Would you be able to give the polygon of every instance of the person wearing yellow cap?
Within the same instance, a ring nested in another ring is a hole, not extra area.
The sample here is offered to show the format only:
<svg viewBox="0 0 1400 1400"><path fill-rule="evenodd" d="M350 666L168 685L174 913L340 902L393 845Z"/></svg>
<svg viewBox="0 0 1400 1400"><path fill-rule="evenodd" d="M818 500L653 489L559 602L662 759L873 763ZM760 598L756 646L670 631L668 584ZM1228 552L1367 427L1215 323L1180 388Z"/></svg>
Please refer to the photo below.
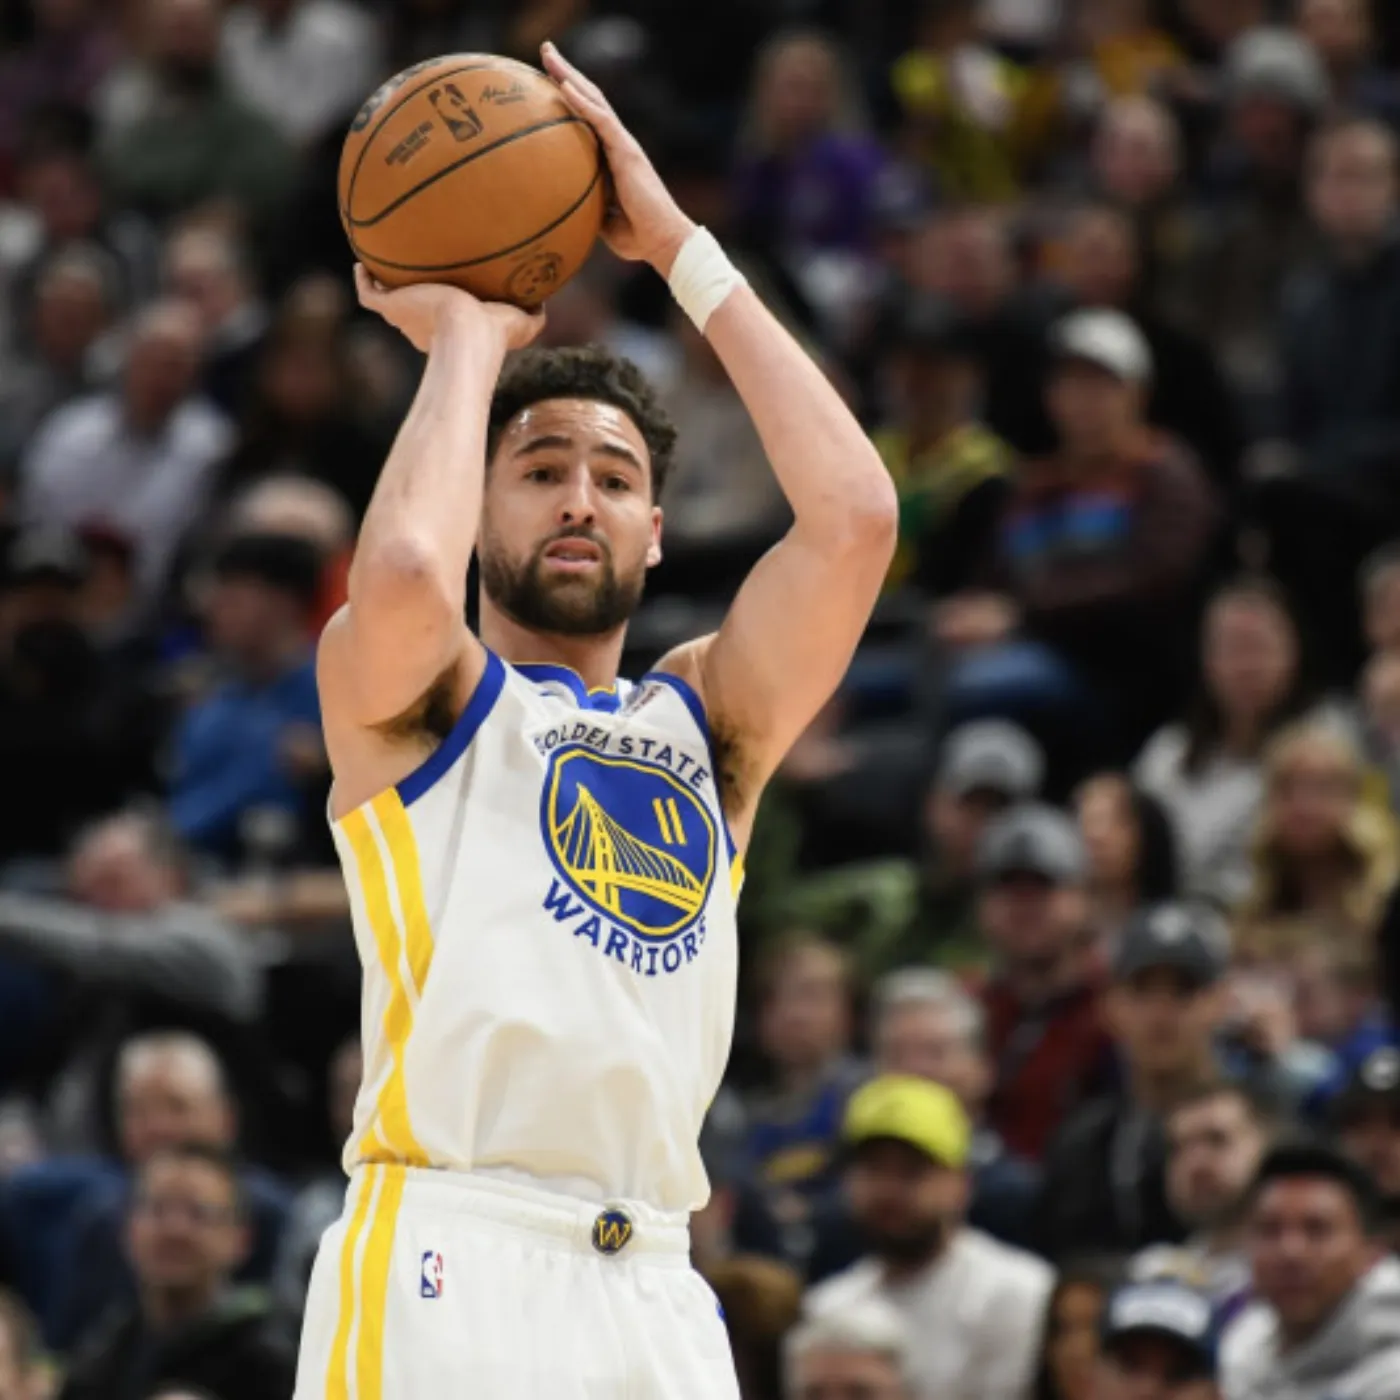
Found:
<svg viewBox="0 0 1400 1400"><path fill-rule="evenodd" d="M812 1289L805 1305L810 1317L828 1316L877 1298L892 1304L904 1318L909 1338L908 1368L912 1400L1016 1400L1028 1393L1053 1274L1043 1261L1002 1244L964 1224L969 1195L970 1122L956 1095L941 1085L913 1076L883 1075L869 1081L850 1097L843 1124L844 1188L868 1251L855 1265Z"/></svg>

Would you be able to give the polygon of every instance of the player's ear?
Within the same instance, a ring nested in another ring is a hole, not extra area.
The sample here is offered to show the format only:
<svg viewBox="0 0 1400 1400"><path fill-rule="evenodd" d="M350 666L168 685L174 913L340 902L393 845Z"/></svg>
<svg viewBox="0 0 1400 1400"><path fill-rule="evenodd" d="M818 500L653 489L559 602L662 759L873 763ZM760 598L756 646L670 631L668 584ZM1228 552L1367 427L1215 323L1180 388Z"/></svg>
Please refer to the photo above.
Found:
<svg viewBox="0 0 1400 1400"><path fill-rule="evenodd" d="M663 512L661 506L652 506L651 536L646 555L646 564L648 568L654 568L661 562L662 556L661 541L663 521Z"/></svg>

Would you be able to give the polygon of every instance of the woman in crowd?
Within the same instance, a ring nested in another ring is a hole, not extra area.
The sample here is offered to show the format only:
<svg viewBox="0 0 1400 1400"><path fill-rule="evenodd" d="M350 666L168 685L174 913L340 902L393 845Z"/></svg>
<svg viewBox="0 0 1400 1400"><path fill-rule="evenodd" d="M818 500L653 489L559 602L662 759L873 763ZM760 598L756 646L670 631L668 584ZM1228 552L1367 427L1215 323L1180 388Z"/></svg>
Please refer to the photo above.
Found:
<svg viewBox="0 0 1400 1400"><path fill-rule="evenodd" d="M1271 741L1265 757L1265 799L1254 848L1253 885L1241 912L1237 933L1237 954L1254 961L1287 962L1318 927L1331 927L1335 936L1351 947L1369 947L1381 910L1400 870L1395 827L1388 813L1367 795L1367 775L1354 744L1335 727L1315 722L1289 726Z"/></svg>
<svg viewBox="0 0 1400 1400"><path fill-rule="evenodd" d="M1088 891L1090 907L1090 927L1101 946L1110 953L1127 918L1139 905L1170 900L1178 893L1177 838L1166 810L1159 800L1136 787L1123 774L1108 772L1093 776L1078 788L1075 804L1088 862Z"/></svg>
<svg viewBox="0 0 1400 1400"><path fill-rule="evenodd" d="M1163 727L1148 741L1134 767L1135 782L1165 805L1180 841L1184 892L1233 906L1248 893L1251 878L1249 848L1263 796L1262 753L1271 735L1283 724L1309 710L1313 698L1303 669L1298 631L1281 592L1267 579L1249 579L1227 585L1214 596L1205 613L1201 650L1202 682L1198 700L1185 720Z"/></svg>
<svg viewBox="0 0 1400 1400"><path fill-rule="evenodd" d="M1047 1305L1040 1363L1033 1400L1092 1400L1094 1389L1094 1367L1099 1355L1100 1328L1104 1306L1116 1280L1116 1270L1108 1261L1090 1260L1067 1264L1061 1272Z"/></svg>

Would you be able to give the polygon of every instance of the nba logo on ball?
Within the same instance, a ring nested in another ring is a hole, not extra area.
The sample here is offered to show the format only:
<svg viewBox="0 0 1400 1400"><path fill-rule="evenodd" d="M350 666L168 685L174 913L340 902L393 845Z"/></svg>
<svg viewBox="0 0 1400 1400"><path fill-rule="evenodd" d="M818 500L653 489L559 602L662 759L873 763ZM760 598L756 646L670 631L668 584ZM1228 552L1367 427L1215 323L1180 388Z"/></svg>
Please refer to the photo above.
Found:
<svg viewBox="0 0 1400 1400"><path fill-rule="evenodd" d="M441 1252L430 1250L424 1252L422 1256L420 1287L420 1297L434 1299L442 1297L443 1279L444 1267Z"/></svg>

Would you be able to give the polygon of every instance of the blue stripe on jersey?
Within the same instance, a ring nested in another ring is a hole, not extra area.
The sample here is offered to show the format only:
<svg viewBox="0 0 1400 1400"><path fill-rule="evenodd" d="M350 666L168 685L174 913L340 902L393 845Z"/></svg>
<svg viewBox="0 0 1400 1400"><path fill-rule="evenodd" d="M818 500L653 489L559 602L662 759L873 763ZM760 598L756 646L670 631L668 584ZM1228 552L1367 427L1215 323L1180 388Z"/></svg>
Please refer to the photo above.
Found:
<svg viewBox="0 0 1400 1400"><path fill-rule="evenodd" d="M610 712L616 712L620 707L621 702L615 683L612 688L589 690L580 675L569 667L554 663L512 663L513 669L535 683L553 681L567 687L581 708Z"/></svg>
<svg viewBox="0 0 1400 1400"><path fill-rule="evenodd" d="M486 668L462 714L437 749L415 770L397 784L397 791L405 806L410 805L427 792L447 771L465 751L495 705L505 682L505 665L493 652L486 650Z"/></svg>
<svg viewBox="0 0 1400 1400"><path fill-rule="evenodd" d="M638 684L653 681L661 683L674 690L689 710L704 739L709 753L716 794L722 799L721 777L716 763L713 738L702 700L690 684L677 675L661 671L651 671L644 674ZM737 856L737 847L721 809L721 819L729 857L731 861Z"/></svg>

